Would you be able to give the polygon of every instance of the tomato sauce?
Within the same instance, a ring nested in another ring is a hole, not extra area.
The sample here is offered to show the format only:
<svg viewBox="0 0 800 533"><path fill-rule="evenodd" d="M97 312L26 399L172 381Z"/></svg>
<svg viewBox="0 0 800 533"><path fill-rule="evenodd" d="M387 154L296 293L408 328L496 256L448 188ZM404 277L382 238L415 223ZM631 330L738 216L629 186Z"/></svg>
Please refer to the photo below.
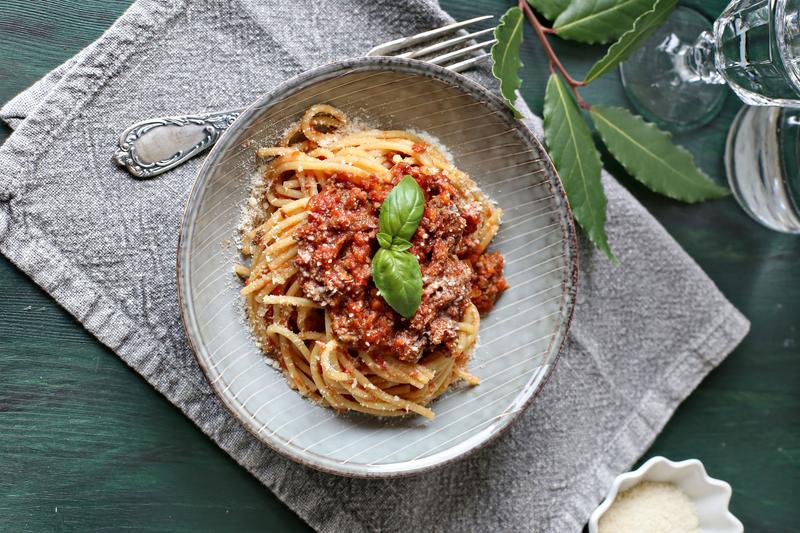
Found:
<svg viewBox="0 0 800 533"><path fill-rule="evenodd" d="M442 347L454 352L458 323L471 299L482 313L488 311L507 286L502 274L503 258L499 253L478 254L473 236L481 217L481 205L467 201L459 195L447 176L441 173L427 175L420 168L400 162L393 166L391 183L381 182L374 177L365 178L336 173L308 205L309 219L294 233L299 247L295 261L300 272L301 288L305 296L327 308L334 334L352 349L367 351L376 355L389 354L408 362L415 362L431 350ZM426 197L424 213L409 249L419 260L423 281L422 303L413 317L406 319L394 311L380 296L371 278L371 258L377 250L378 217L381 205L389 191L406 175L410 175L418 182Z"/></svg>

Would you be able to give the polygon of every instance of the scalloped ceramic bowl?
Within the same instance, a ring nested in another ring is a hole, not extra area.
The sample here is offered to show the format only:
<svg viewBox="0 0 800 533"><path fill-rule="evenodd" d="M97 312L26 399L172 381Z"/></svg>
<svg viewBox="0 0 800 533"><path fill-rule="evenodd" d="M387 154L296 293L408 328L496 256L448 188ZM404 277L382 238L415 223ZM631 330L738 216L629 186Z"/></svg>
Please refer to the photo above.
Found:
<svg viewBox="0 0 800 533"><path fill-rule="evenodd" d="M695 507L699 522L698 533L742 533L744 529L742 523L727 509L732 492L731 486L726 482L709 477L701 461L695 459L673 462L659 455L648 460L637 470L619 475L614 481L604 501L591 515L589 523L589 533L598 533L598 526L600 518L611 506L619 493L629 489L643 481L668 482L673 484L686 494Z"/></svg>
<svg viewBox="0 0 800 533"><path fill-rule="evenodd" d="M551 373L565 339L574 306L577 277L577 248L572 218L558 176L538 139L519 121L514 119L502 100L475 82L442 68L412 60L378 57L354 59L324 66L294 78L248 107L226 132L204 162L188 200L179 242L178 281L183 321L199 363L220 399L247 429L272 448L295 461L336 474L367 477L409 475L452 461L499 435L534 397ZM330 103L354 118L384 129L418 129L438 137L456 161L504 211L503 223L491 247L504 253L510 288L481 322L479 342L469 367L482 381L479 386L452 391L432 403L437 417L431 421L411 416L392 420L340 414L308 401L289 388L284 377L270 365L249 334L238 283L232 273L238 224L256 166L254 153L259 146L271 146L290 125L297 122L310 104Z"/></svg>

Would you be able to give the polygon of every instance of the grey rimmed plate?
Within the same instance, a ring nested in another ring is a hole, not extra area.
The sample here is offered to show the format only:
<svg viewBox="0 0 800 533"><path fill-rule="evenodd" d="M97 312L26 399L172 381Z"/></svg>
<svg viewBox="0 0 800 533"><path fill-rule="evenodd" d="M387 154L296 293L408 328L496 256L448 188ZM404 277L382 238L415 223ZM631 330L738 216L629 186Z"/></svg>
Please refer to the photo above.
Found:
<svg viewBox="0 0 800 533"><path fill-rule="evenodd" d="M528 405L550 375L567 334L574 306L577 280L577 248L571 215L559 180L541 144L525 126L515 120L499 98L471 80L430 64L395 58L360 58L323 66L292 79L251 105L220 139L203 164L187 204L180 237L178 264L179 295L185 327L201 367L224 404L247 429L276 451L300 463L335 474L368 477L385 477L421 472L456 459L498 435ZM304 110L314 103L328 103L369 124L384 129L415 129L433 134L448 148L455 160L504 211L503 224L491 247L505 253L506 276L511 286L481 323L480 337L469 368L483 381L478 387L454 389L433 403L434 421L412 416L399 419L381 419L355 414L340 414L312 403L289 388L282 374L271 366L250 336L239 291L240 285L232 273L238 224L256 166L255 148L273 145L285 129L299 120Z"/></svg>

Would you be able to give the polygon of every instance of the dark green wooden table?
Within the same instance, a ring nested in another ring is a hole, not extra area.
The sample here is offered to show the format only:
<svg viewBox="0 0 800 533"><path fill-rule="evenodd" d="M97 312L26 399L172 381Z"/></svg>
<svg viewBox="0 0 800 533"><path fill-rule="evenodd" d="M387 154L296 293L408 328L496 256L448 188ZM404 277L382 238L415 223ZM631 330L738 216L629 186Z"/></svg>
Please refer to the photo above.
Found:
<svg viewBox="0 0 800 533"><path fill-rule="evenodd" d="M213 444L198 429L3 257L0 261L0 531L85 531L89 530L216 531L308 530L307 526L265 488ZM700 457L712 475L729 481L735 489L731 507L750 531L787 532L800 528L800 281L800 238L769 232L748 219L731 199L689 207L648 193L605 156L606 164L638 197L752 322L752 331L742 345L683 404L645 457L659 453L674 459ZM0 0L0 102L5 102L101 34L127 6L131 0ZM722 155L725 133L740 103L730 95L721 116L702 130L678 136L676 140L689 148L705 171L723 181ZM534 110L540 113L546 75L546 61L531 37L524 46L524 96ZM510 5L509 0L440 0L457 20L488 13L499 15ZM561 42L557 49L573 74L583 75L602 50ZM584 91L589 102L627 105L617 76L610 75ZM726 0L689 1L713 19L725 5ZM11 130L1 127L0 143Z"/></svg>

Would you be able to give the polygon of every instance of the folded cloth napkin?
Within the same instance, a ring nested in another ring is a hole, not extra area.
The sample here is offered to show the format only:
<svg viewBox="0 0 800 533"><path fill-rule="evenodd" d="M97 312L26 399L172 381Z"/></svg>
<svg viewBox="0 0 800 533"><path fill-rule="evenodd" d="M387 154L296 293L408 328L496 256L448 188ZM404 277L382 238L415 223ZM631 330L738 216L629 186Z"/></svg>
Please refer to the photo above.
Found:
<svg viewBox="0 0 800 533"><path fill-rule="evenodd" d="M175 288L175 251L181 215L200 157L157 179L137 181L111 163L118 134L128 124L147 117L243 106L290 76L328 61L362 55L375 44L452 21L432 0L410 0L399 7L394 0L317 0L308 3L277 0L139 0L96 42L8 104L0 113L17 130L0 149L0 250L29 275L222 447L311 525L321 531L406 531L416 529L447 531L580 531L615 475L627 469L645 451L676 408L710 370L720 363L746 333L749 324L637 201L608 174L602 175L609 202L608 233L620 265L615 267L589 245L582 243L579 301L568 343L551 379L539 397L502 437L462 461L420 476L391 480L360 480L341 478L307 469L277 455L243 429L219 402L194 360L181 326ZM528 113L528 123L541 138L541 121ZM471 74L488 83L486 70Z"/></svg>

